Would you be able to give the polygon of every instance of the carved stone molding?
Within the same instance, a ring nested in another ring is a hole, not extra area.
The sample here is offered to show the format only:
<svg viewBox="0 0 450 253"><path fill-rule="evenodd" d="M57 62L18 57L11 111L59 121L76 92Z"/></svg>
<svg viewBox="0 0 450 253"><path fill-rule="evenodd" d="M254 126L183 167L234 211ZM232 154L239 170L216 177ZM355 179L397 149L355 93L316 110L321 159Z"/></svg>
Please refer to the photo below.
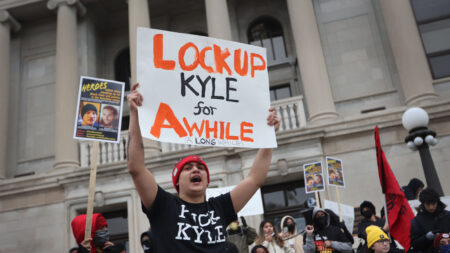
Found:
<svg viewBox="0 0 450 253"><path fill-rule="evenodd" d="M86 7L78 0L49 0L47 3L47 8L49 8L51 10L55 10L61 5L75 6L77 10L79 15L82 16L86 14Z"/></svg>
<svg viewBox="0 0 450 253"><path fill-rule="evenodd" d="M11 29L13 32L17 32L20 30L21 26L19 22L13 17L12 17L8 11L4 10L0 10L0 23L7 23L9 24Z"/></svg>

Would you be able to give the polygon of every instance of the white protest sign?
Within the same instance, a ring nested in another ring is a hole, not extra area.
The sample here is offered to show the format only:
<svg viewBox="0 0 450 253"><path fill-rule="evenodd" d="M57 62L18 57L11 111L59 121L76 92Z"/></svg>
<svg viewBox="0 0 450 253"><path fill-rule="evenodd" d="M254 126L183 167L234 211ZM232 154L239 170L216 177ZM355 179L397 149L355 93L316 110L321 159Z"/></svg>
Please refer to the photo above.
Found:
<svg viewBox="0 0 450 253"><path fill-rule="evenodd" d="M354 207L349 205L341 204L339 205L341 206L342 220L344 221L347 228L350 233L352 233L354 224ZM338 204L335 202L327 200L325 200L324 203L324 207L325 209L329 209L338 214L339 210L338 209Z"/></svg>
<svg viewBox="0 0 450 253"><path fill-rule="evenodd" d="M264 213L263 205L262 200L260 189L257 190L257 191L237 215L240 216L244 216L259 215ZM206 198L208 199L212 197L215 197L229 192L236 186L227 186L229 187L213 188L207 188L206 193Z"/></svg>
<svg viewBox="0 0 450 253"><path fill-rule="evenodd" d="M266 56L266 49L250 45L206 37L144 28L138 28L137 41L137 80L140 84L139 89L144 98L143 103L139 110L139 121L143 137L164 142L198 145L261 148L277 147L274 128L267 125L266 119L269 114L270 103L269 86Z"/></svg>

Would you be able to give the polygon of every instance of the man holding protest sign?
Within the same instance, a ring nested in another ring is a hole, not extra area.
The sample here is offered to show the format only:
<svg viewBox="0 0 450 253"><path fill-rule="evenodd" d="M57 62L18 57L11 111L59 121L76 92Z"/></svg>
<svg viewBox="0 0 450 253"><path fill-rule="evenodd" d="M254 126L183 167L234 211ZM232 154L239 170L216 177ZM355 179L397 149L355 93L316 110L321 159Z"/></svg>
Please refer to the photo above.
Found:
<svg viewBox="0 0 450 253"><path fill-rule="evenodd" d="M199 156L188 156L181 160L175 167L172 174L173 184L179 194L178 198L159 187L150 171L145 168L144 157L144 151L138 117L138 106L142 105L143 97L137 90L138 84L134 84L130 93L127 98L130 109L130 115L128 157L128 168L143 204L143 209L150 221L154 237L154 252L224 252L226 247L225 230L229 223L237 219L236 213L241 210L253 195L263 184L271 163L272 149L259 149L248 177L239 184L229 193L206 200L206 189L209 183L209 171L205 162ZM280 121L276 114L272 107L266 123L278 130Z"/></svg>

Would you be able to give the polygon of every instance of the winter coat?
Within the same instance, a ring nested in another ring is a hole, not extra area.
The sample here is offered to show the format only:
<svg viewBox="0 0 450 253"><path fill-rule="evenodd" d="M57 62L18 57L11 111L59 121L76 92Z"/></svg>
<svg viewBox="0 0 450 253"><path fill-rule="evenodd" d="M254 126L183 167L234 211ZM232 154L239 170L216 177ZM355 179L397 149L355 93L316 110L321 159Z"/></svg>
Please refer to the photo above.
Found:
<svg viewBox="0 0 450 253"><path fill-rule="evenodd" d="M297 234L297 225L295 225L294 232L293 234L289 234L287 239L285 241L285 245L286 243L289 247L292 243L295 251L295 253L303 253L303 237L301 234ZM286 215L288 216L284 216L281 221L281 231L284 231L284 226L285 220L289 218L295 221L295 220L292 216ZM279 234L283 239L283 232Z"/></svg>
<svg viewBox="0 0 450 253"><path fill-rule="evenodd" d="M268 249L269 253L294 253L294 249L289 247L289 246L286 242L283 247L280 247L275 241L275 240L270 241L272 242L265 241L261 244Z"/></svg>
<svg viewBox="0 0 450 253"><path fill-rule="evenodd" d="M239 226L238 230L234 231L229 229L227 231L227 241L228 241L236 245L237 248L240 253L247 253L249 252L248 247L250 245L254 242L257 236L256 230L253 228L249 227L245 227Z"/></svg>
<svg viewBox="0 0 450 253"><path fill-rule="evenodd" d="M330 224L330 215L324 210L315 206L312 217L315 217L318 212L321 211L325 213L327 218L327 223L325 227L321 229L318 226L314 226L314 231L312 235L306 235L305 239L304 248L304 253L315 253L321 251L316 247L323 247L323 243L328 240L331 241L331 248L333 248L332 252L351 253L352 251L352 244L348 241L347 237L341 228L337 226Z"/></svg>
<svg viewBox="0 0 450 253"><path fill-rule="evenodd" d="M411 222L411 246L414 247L415 252L420 252L424 253L433 252L433 240L426 239L426 234L431 231L434 233L439 233L450 232L450 212L445 210L445 205L439 200L437 209L434 213L430 213L424 208L423 204L419 206L419 211L417 215Z"/></svg>

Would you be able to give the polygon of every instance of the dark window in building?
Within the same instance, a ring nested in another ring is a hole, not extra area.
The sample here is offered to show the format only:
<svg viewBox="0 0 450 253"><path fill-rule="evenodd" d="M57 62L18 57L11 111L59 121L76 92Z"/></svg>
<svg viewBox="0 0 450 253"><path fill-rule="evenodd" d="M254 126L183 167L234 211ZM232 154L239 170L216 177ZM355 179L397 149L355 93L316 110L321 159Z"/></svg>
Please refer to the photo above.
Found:
<svg viewBox="0 0 450 253"><path fill-rule="evenodd" d="M314 194L305 194L304 182L301 180L296 180L296 181L279 184L276 185L266 186L261 189L262 193L264 209L264 218L273 222L278 229L280 228L280 223L283 216L290 215L294 217L296 221L298 230L303 229L306 223L305 219L301 211L305 209L304 203L307 198L314 197Z"/></svg>
<svg viewBox="0 0 450 253"><path fill-rule="evenodd" d="M427 57L433 78L436 79L450 76L450 50L450 1L446 0L411 0L411 4L414 12L415 17Z"/></svg>
<svg viewBox="0 0 450 253"><path fill-rule="evenodd" d="M115 76L115 80L120 81L125 83L125 91L129 91L131 87L130 88L131 76L130 57L130 53L129 48L126 48L121 51L116 58L114 64Z"/></svg>
<svg viewBox="0 0 450 253"><path fill-rule="evenodd" d="M268 63L279 63L279 62L287 59L283 30L281 25L276 19L268 17L262 17L257 19L251 23L247 32L248 39L250 44L265 47L267 50L267 57Z"/></svg>
<svg viewBox="0 0 450 253"><path fill-rule="evenodd" d="M130 91L131 76L130 57L130 52L129 48L125 48L118 54L115 60L114 65L115 76L115 80L120 81L125 83L125 96L124 101L126 101L126 95L128 94L127 91ZM129 124L129 115L123 115L122 118L121 130L124 131L124 130L128 130Z"/></svg>
<svg viewBox="0 0 450 253"><path fill-rule="evenodd" d="M129 248L128 230L128 226L127 211L125 210L119 210L117 211L107 212L103 213L103 215L107 221L108 225L108 230L110 234L110 241L114 243L122 243L127 249L127 253Z"/></svg>
<svg viewBox="0 0 450 253"><path fill-rule="evenodd" d="M126 115L122 116L121 132L122 131L128 130L129 126L129 115Z"/></svg>
<svg viewBox="0 0 450 253"><path fill-rule="evenodd" d="M291 97L292 96L290 86L289 84L284 84L286 85L282 85L270 88L270 100L273 101Z"/></svg>
<svg viewBox="0 0 450 253"><path fill-rule="evenodd" d="M204 32L200 31L194 31L190 32L190 34L202 36L208 36L208 34Z"/></svg>

